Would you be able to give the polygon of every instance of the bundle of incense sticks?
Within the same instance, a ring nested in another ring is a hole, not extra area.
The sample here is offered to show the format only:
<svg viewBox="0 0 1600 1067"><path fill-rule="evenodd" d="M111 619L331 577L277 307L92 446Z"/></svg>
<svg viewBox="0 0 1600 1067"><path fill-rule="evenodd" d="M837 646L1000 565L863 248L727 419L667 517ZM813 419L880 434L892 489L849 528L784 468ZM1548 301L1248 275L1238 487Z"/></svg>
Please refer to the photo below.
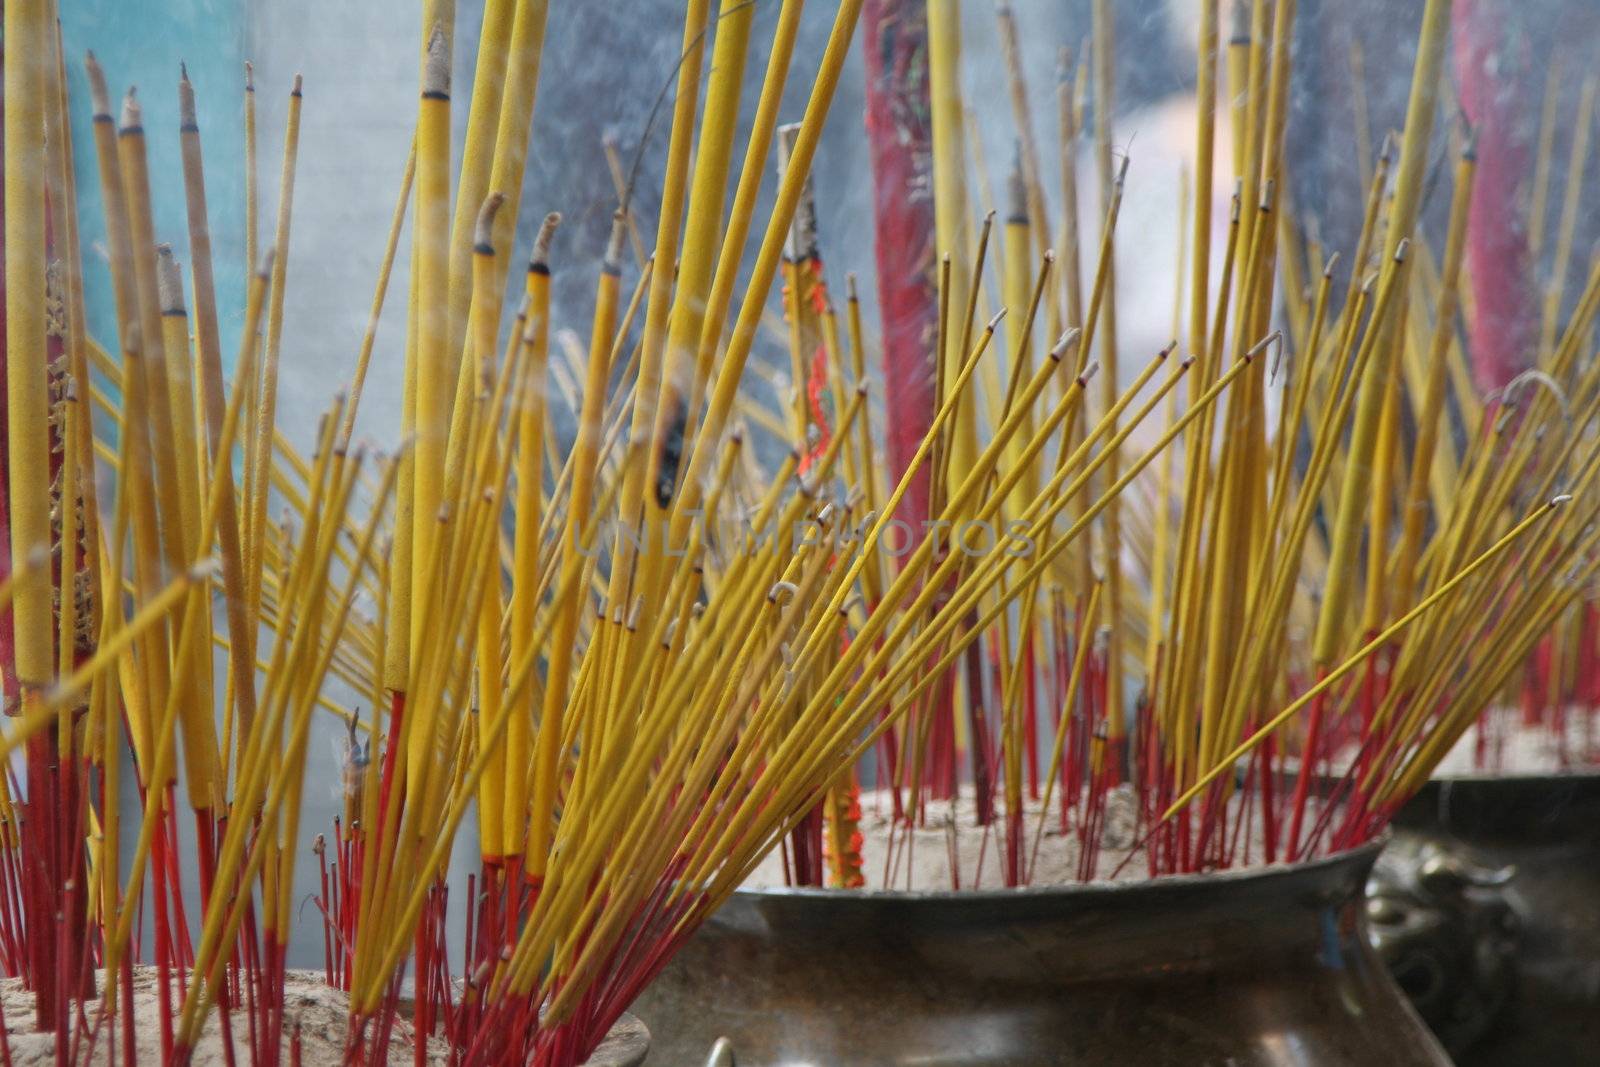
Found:
<svg viewBox="0 0 1600 1067"><path fill-rule="evenodd" d="M1024 810L1040 785L1094 841L1110 789L1133 779L1152 873L1236 863L1240 826L1263 819L1271 859L1368 838L1583 593L1594 559L1599 368L1580 357L1600 301L1600 270L1540 356L1541 376L1488 408L1451 390L1462 225L1474 160L1461 150L1443 262L1434 268L1417 227L1450 6L1428 0L1405 135L1373 175L1368 227L1340 308L1329 268L1309 299L1298 284L1315 258L1280 199L1293 3L1256 0L1229 51L1237 192L1221 278L1212 286L1208 242L1218 12L1206 3L1186 354L1172 346L1118 375L1114 237L1127 161L1114 165L1110 5L1097 0L1087 73L1060 91L1066 156L1090 98L1104 211L1087 292L1080 291L1076 191L1067 167L1059 273L1023 87L1014 92L1023 144L999 256L970 202L954 0L928 4L939 280L929 427L904 471L879 470L860 307L848 283L842 324L807 203L807 180L863 4L840 0L798 125L778 128L802 12L798 0L780 5L729 201L756 10L743 0L687 0L653 243L624 302L622 254L630 233L646 248L625 187L597 279L587 346L550 346L559 216L548 215L529 250L514 248L548 4L487 0L470 98L452 85L453 4L424 3L416 128L365 335L352 341L350 388L330 403L306 460L276 430L303 86L291 89L273 233L257 235L255 86L245 78L246 202L208 204L196 114L214 98L179 80L185 235L157 234L139 101L130 91L114 117L104 71L89 57L90 101L68 100L51 0L11 0L4 9L6 490L15 713L3 748L27 750L27 778L0 789L0 961L35 992L33 1025L54 1033L57 1062L139 1057L145 1026L163 1063L190 1063L213 1034L226 1062L296 1060L301 1042L286 995L296 865L317 856L327 984L345 997L345 1062L427 1061L432 1042L457 1064L581 1063L681 941L782 841L802 881L859 876L857 764L880 762L913 819L925 788L953 789L964 735L983 817L1003 825L1005 881L1027 880ZM69 127L92 120L119 329L100 349L87 334ZM343 811L330 840L300 825L313 721L331 712L349 724ZM227 380L207 219L244 213L253 274ZM354 418L372 365L406 381L391 455L352 442ZM777 305L789 359L781 412L740 387ZM464 944L449 944L445 873L470 815L479 831ZM411 238L405 343L377 342L406 217ZM929 485L933 534L907 541L893 516L914 484ZM1329 797L1307 805L1327 762L1354 748ZM324 695L335 679L371 697L361 717ZM135 968L151 965L155 1011L135 1013ZM756 433L786 446L775 470L751 459ZM759 186L775 160L782 171L771 212L757 213ZM1148 617L1132 557L1151 540ZM109 515L91 487L97 463L115 474ZM503 307L510 267L527 257L520 304ZM178 804L187 798L197 851L181 856ZM187 913L180 876L199 871L200 912ZM451 115L467 113L463 155L451 159ZM1002 10L1002 44L1018 79L1013 17ZM118 790L130 774L141 801L124 812ZM119 847L125 818L139 824L131 856Z"/></svg>
<svg viewBox="0 0 1600 1067"><path fill-rule="evenodd" d="M1068 330L1029 374L989 445L956 463L956 427L972 421L967 394L1002 316L963 337L914 466L968 474L945 491L950 506L992 520L1001 498L1028 502L1012 540L1038 549L964 568L929 547L890 571L875 550L908 480L879 480L867 415L864 334L852 299L847 350L817 262L793 234L806 178L859 14L860 0L840 4L802 122L782 134L783 180L769 217L754 212L794 51L801 6L782 8L731 205L726 202L754 11L737 3L712 16L705 0L688 3L654 253L622 312L620 251L632 220L620 211L597 281L591 341L572 366L550 360L555 215L538 231L518 311L501 308L537 85L546 6L492 2L486 8L463 159L451 166L450 9L427 7L416 130L367 332L352 353L351 388L331 403L306 462L275 429L303 87L291 90L273 234L257 235L255 85L245 79L246 203L208 204L195 87L179 81L187 254L157 242L140 102L130 91L115 116L104 72L89 58L90 101L69 101L49 0L5 7L7 485L17 716L3 744L30 751L27 781L6 783L5 963L34 991L33 1024L52 1033L60 1062L143 1054L182 1064L213 1034L226 1061L275 1062L300 1048L284 991L311 724L326 708L349 722L351 762L324 889L325 981L346 993L348 1062L387 1062L409 969L415 1059L443 1039L457 1063L579 1063L679 942L890 726L890 697L923 691L1005 611L1013 574L1029 589L1128 484L1090 485L1138 421L1083 417L1089 366ZM402 448L385 458L351 440L405 216L413 216L409 297ZM74 213L79 178L66 132L79 112L92 119L119 330L101 350L87 335ZM792 336L827 349L793 368L794 410L776 419L738 389L782 268ZM255 271L228 382L214 290L208 218L243 209ZM461 970L449 967L443 874L467 814L476 815L481 858ZM792 448L775 472L750 463L739 423L773 427ZM1046 485L1022 479L1067 421L1086 424ZM322 694L335 678L368 694L381 713L358 718ZM575 409L576 439L559 441L549 410L552 379ZM137 1012L135 965L154 965L154 1010ZM90 487L97 461L116 476L110 515ZM179 803L191 806L196 854L180 856ZM199 870L200 913L186 913L181 874ZM121 811L121 781L133 775L140 808ZM139 825L131 856L120 848L124 818ZM1054 410L1036 425L1032 410L1049 389ZM1070 500L1084 509L1068 528L1056 524ZM1198 414L1240 374L1222 375ZM925 622L934 595L950 609Z"/></svg>
<svg viewBox="0 0 1600 1067"><path fill-rule="evenodd" d="M1364 219L1355 249L1331 255L1298 223L1287 193L1285 150L1296 4L1279 0L1201 3L1195 149L1179 193L1174 341L1132 385L1116 372L1116 231L1129 159L1114 152L1111 5L1098 1L1081 50L1064 49L1058 92L1062 189L1045 191L1014 11L998 7L995 40L1008 74L1017 152L1006 183L987 183L977 137L963 125L956 4L928 3L934 179L942 250L938 371L942 389L986 307L1006 308L1005 355L980 368L978 388L936 470L931 514L949 530L976 516L950 499L971 469L961 448L1015 413L1052 433L1056 429L1018 389L1038 362L1038 323L1075 324L1079 369L1098 356L1101 394L1085 406L1112 433L1131 415L1180 439L1099 514L1092 539L1061 555L1030 588L1019 571L1002 579L1009 602L938 692L890 696L881 742L783 849L790 884L861 885L861 865L883 865L882 885L908 887L914 836L957 819L980 827L978 868L952 854L946 883L914 888L971 888L989 884L1032 883L1047 829L1082 881L1132 869L1155 875L1306 857L1369 840L1488 708L1522 699L1528 722L1548 722L1568 752L1590 735L1570 708L1593 700L1592 602L1595 361L1589 351L1600 281L1593 270L1572 300L1571 237L1584 187L1587 133L1575 137L1539 337L1527 350L1491 356L1529 369L1487 397L1475 389L1471 293L1488 300L1466 261L1479 147L1473 126L1437 119L1451 12L1443 1L1425 5L1405 126L1367 163ZM992 492L1000 521L1027 516L1032 491L1053 469L1013 444L988 477L1021 472L1007 500ZM1108 805L1132 789L1139 826L1133 851L1104 857ZM1085 145L1101 189L1099 230L1084 237L1076 170ZM1193 365L1189 389L1153 397L1145 386L1180 343ZM1212 187L1231 177L1233 191L1218 272ZM1548 101L1532 213L1544 218L1551 138ZM1119 437L1092 486L1107 486L1138 452ZM861 835L855 782L875 781L873 833ZM1419 225L1427 189L1450 202L1437 232ZM1084 437L1070 418L1055 455L1070 456ZM1217 160L1217 121L1230 124L1232 160ZM1004 188L1002 204L966 193L973 174L980 189ZM1215 405L1209 389L1237 369L1241 377ZM924 626L950 609L936 599ZM1592 118L1592 87L1579 105Z"/></svg>

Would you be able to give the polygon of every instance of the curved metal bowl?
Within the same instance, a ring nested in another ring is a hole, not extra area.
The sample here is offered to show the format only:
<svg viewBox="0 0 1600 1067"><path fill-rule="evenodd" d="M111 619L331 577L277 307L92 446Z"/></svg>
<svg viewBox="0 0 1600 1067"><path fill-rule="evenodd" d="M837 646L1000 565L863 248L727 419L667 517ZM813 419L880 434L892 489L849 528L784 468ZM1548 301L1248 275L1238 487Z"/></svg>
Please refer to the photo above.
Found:
<svg viewBox="0 0 1600 1067"><path fill-rule="evenodd" d="M1396 837L1436 842L1475 864L1491 867L1515 866L1515 875L1500 891L1519 926L1513 962L1515 986L1509 1008L1475 1044L1457 1055L1462 1067L1600 1063L1600 774L1439 779L1429 782L1393 820Z"/></svg>
<svg viewBox="0 0 1600 1067"><path fill-rule="evenodd" d="M1296 866L1119 884L977 892L871 893L812 890L740 891L704 925L632 1008L651 1024L653 1050L667 1063L701 1062L717 1036L731 1037L741 1067L946 1065L960 1067L1114 1063L1122 1065L1447 1064L1444 1054L1401 996L1364 937L1361 888L1382 843Z"/></svg>

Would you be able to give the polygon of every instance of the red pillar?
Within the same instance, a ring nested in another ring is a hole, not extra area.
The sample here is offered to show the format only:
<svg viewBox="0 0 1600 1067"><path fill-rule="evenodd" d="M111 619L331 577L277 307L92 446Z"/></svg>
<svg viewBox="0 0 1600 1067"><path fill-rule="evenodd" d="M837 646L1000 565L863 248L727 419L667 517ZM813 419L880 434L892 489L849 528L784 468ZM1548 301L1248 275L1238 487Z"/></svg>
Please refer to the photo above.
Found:
<svg viewBox="0 0 1600 1067"><path fill-rule="evenodd" d="M1529 195L1533 174L1543 87L1526 33L1508 32L1508 27L1522 19L1521 0L1454 0L1455 64L1462 108L1478 135L1478 163L1468 221L1466 253L1475 312L1468 325L1473 375L1481 392L1497 390L1534 363L1541 315L1529 238Z"/></svg>
<svg viewBox="0 0 1600 1067"><path fill-rule="evenodd" d="M866 80L866 124L873 178L876 264L881 315L888 453L891 479L899 480L933 421L936 370L935 355L938 310L925 0L866 0L863 15ZM929 475L926 465L914 478L897 514L920 536L929 505Z"/></svg>

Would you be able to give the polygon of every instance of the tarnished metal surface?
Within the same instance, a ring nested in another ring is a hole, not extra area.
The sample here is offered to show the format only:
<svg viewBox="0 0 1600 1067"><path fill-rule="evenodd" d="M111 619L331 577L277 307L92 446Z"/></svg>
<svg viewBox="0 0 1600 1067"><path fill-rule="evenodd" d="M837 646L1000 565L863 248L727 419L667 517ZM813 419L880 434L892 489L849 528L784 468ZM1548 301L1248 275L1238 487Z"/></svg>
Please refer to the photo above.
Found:
<svg viewBox="0 0 1600 1067"><path fill-rule="evenodd" d="M1501 1024L1515 988L1515 959L1522 927L1505 896L1508 884L1515 876L1515 867L1488 868L1471 863L1460 847L1433 837L1406 833L1393 840L1380 856L1367 883L1367 915L1370 940L1413 1005L1451 1055L1470 1048Z"/></svg>
<svg viewBox="0 0 1600 1067"><path fill-rule="evenodd" d="M1461 1067L1530 1067L1534 1065L1600 1063L1600 775L1460 778L1431 782L1395 819L1397 846L1415 848L1418 842L1435 842L1481 867L1515 866L1516 875L1504 888L1504 897L1518 925L1510 1003L1474 1045L1456 1054Z"/></svg>
<svg viewBox="0 0 1600 1067"><path fill-rule="evenodd" d="M1121 885L958 893L848 893L820 890L741 892L707 923L632 1008L651 1026L653 1059L665 1064L701 1062L718 1036L730 1037L740 1067L864 1067L1088 1064L1141 1065L1439 1065L1449 1061L1404 1000L1365 940L1361 888L1379 848L1376 844L1329 860L1253 873L1228 873Z"/></svg>

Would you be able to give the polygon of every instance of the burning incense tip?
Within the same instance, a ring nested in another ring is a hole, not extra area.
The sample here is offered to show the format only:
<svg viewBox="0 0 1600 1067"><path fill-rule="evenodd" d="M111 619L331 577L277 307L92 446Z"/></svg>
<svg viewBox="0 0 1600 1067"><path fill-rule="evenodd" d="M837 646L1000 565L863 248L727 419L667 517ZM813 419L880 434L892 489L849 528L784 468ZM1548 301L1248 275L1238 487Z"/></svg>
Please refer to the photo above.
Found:
<svg viewBox="0 0 1600 1067"><path fill-rule="evenodd" d="M1100 365L1097 359L1089 363L1078 377L1077 382L1082 386L1086 387L1099 371Z"/></svg>
<svg viewBox="0 0 1600 1067"><path fill-rule="evenodd" d="M424 97L448 98L450 91L451 68L449 50L441 24L435 23L430 36L424 68L422 90Z"/></svg>
<svg viewBox="0 0 1600 1067"><path fill-rule="evenodd" d="M779 580L769 590L767 597L769 603L778 603L780 593L784 595L785 601L799 594L798 586L791 582L784 580Z"/></svg>
<svg viewBox="0 0 1600 1067"><path fill-rule="evenodd" d="M1231 34L1229 43L1233 45L1249 44L1250 40L1250 17L1248 0L1234 0L1230 14Z"/></svg>
<svg viewBox="0 0 1600 1067"><path fill-rule="evenodd" d="M991 332L995 331L998 325L1006 316L1008 312L1007 308L1002 307L989 321L986 327L986 331Z"/></svg>
<svg viewBox="0 0 1600 1067"><path fill-rule="evenodd" d="M1282 330L1276 330L1264 337L1249 349L1245 354L1243 358L1248 361L1265 350L1272 345L1277 345L1281 347L1283 340Z"/></svg>
<svg viewBox="0 0 1600 1067"><path fill-rule="evenodd" d="M303 83L303 78L300 73L296 73L294 77L291 92L291 97L297 97L302 95Z"/></svg>
<svg viewBox="0 0 1600 1067"><path fill-rule="evenodd" d="M189 580L197 583L212 580L221 576L221 561L216 557L206 557L192 565L186 573Z"/></svg>
<svg viewBox="0 0 1600 1067"><path fill-rule="evenodd" d="M136 95L136 87L130 87L125 96L122 109L120 124L122 132L138 132L142 126L142 109L139 104Z"/></svg>
<svg viewBox="0 0 1600 1067"><path fill-rule="evenodd" d="M475 250L483 254L493 255L492 234L495 217L505 199L504 194L494 190L484 199L477 217L474 235Z"/></svg>
<svg viewBox="0 0 1600 1067"><path fill-rule="evenodd" d="M1341 253L1336 250L1326 262L1322 273L1325 278L1332 278L1335 267L1339 260Z"/></svg>
<svg viewBox="0 0 1600 1067"><path fill-rule="evenodd" d="M544 265L548 263L550 248L556 230L562 220L561 214L557 212L548 213L542 222L534 243L530 265L535 264Z"/></svg>
<svg viewBox="0 0 1600 1067"><path fill-rule="evenodd" d="M621 256L626 232L626 214L619 209L613 213L610 232L605 251L602 267L606 272L614 274L620 271Z"/></svg>
<svg viewBox="0 0 1600 1067"><path fill-rule="evenodd" d="M1524 371L1516 376L1504 386L1501 392L1508 406L1514 406L1510 398L1524 383L1545 387L1557 402L1563 422L1571 423L1572 419L1571 403L1566 390L1548 373L1535 368Z"/></svg>
<svg viewBox="0 0 1600 1067"><path fill-rule="evenodd" d="M186 313L183 295L181 272L170 244L157 245L157 281L159 306L162 314L182 315Z"/></svg>
<svg viewBox="0 0 1600 1067"><path fill-rule="evenodd" d="M1059 363L1071 349L1076 347L1081 337L1081 330L1077 327L1071 327L1064 331L1056 343L1049 351L1050 358Z"/></svg>
<svg viewBox="0 0 1600 1067"><path fill-rule="evenodd" d="M1563 493L1552 497L1548 505L1553 508L1560 506L1572 500L1574 495L1568 493Z"/></svg>

